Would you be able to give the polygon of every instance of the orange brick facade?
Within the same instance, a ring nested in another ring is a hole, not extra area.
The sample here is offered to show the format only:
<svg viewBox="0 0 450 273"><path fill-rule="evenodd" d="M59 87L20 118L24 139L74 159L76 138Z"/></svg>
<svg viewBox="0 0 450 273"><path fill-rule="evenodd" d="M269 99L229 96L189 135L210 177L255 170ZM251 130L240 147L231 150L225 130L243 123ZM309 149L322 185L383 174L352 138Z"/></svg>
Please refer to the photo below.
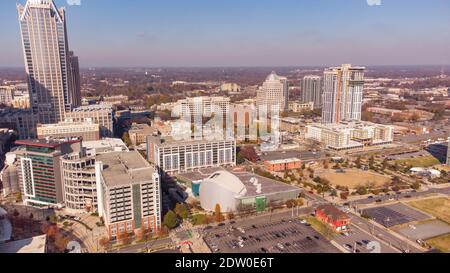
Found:
<svg viewBox="0 0 450 273"><path fill-rule="evenodd" d="M279 162L272 161L268 161L264 162L265 167L267 171L274 172L283 172L289 170L300 169L301 167L301 161L299 160L295 160L291 161Z"/></svg>

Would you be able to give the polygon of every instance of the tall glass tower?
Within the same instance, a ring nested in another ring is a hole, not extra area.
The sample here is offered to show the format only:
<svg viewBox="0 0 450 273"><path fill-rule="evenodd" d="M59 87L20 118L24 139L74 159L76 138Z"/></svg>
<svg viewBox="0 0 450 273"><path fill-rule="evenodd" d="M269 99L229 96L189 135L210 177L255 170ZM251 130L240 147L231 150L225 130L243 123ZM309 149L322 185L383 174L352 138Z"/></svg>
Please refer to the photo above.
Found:
<svg viewBox="0 0 450 273"><path fill-rule="evenodd" d="M324 85L322 117L322 123L338 123L342 121L360 121L361 117L363 96L364 76L365 67L353 67L349 64L345 64L340 67L333 67L324 71Z"/></svg>
<svg viewBox="0 0 450 273"><path fill-rule="evenodd" d="M52 0L28 0L25 6L18 4L17 7L19 18L26 73L27 71L31 107L39 122L43 124L56 123L64 120L65 111L70 110L74 99L70 96L76 92L70 92L71 88L71 78L69 66L69 54L66 24L65 10L57 8Z"/></svg>

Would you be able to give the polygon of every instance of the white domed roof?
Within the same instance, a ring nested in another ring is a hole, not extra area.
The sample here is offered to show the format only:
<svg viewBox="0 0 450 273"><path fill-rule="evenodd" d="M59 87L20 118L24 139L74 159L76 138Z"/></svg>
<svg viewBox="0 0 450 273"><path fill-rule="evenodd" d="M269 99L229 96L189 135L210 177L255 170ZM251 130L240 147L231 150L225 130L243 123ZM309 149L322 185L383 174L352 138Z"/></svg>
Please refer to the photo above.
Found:
<svg viewBox="0 0 450 273"><path fill-rule="evenodd" d="M207 179L202 183L213 183L234 193L237 195L244 195L248 192L247 191L245 186L238 177L231 173L226 171L218 171L213 174Z"/></svg>

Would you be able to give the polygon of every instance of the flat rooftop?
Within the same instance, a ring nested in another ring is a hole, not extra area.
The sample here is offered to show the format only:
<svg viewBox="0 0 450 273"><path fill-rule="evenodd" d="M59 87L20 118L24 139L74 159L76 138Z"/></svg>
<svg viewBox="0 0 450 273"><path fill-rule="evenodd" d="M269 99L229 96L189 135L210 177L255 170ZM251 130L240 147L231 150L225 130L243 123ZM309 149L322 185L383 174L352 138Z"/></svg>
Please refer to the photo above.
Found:
<svg viewBox="0 0 450 273"><path fill-rule="evenodd" d="M270 164L285 164L295 162L301 161L300 159L296 158L290 158L286 159L273 160L265 161Z"/></svg>
<svg viewBox="0 0 450 273"><path fill-rule="evenodd" d="M245 198L264 195L268 195L283 192L289 192L296 191L301 192L300 188L296 187L254 174L249 172L243 171L239 171L235 169L213 168L208 168L200 171L187 173L179 175L179 177L183 177L188 179L191 181L198 181L206 179L214 173L220 171L225 171L229 172L237 177L244 185L247 191L247 192L243 198ZM261 186L262 193L257 193L257 187L251 182L252 178L256 178Z"/></svg>
<svg viewBox="0 0 450 273"><path fill-rule="evenodd" d="M0 253L10 254L19 253L30 253L34 254L38 253L40 254L45 253L46 247L46 235L41 235L43 236L39 236L31 238L18 241L9 242L9 243L0 244Z"/></svg>
<svg viewBox="0 0 450 273"><path fill-rule="evenodd" d="M164 146L190 144L197 144L210 143L217 142L230 141L234 141L234 139L233 138L225 139L224 140L223 135L219 134L218 137L213 140L209 140L205 139L197 140L193 139L189 140L183 140L185 139L179 140L175 139L171 136L159 137L149 136L148 139L150 142L155 143L160 146Z"/></svg>
<svg viewBox="0 0 450 273"><path fill-rule="evenodd" d="M134 151L132 152L115 152L103 154L97 156L97 162L102 162L104 165L104 170L102 171L103 179L108 186L112 187L124 185L135 184L147 181L153 181L153 174L158 171L145 160L139 152Z"/></svg>
<svg viewBox="0 0 450 273"><path fill-rule="evenodd" d="M14 143L17 145L21 145L38 147L49 148L56 148L64 144L69 143L76 143L81 141L79 140L70 140L46 139L34 139L32 140L19 140Z"/></svg>
<svg viewBox="0 0 450 273"><path fill-rule="evenodd" d="M335 124L331 124L313 123L309 125L309 126L318 128L331 131L340 131L354 129L363 129L368 127L379 126L387 126L387 125L368 122L362 121L351 121L347 122L343 122Z"/></svg>
<svg viewBox="0 0 450 273"><path fill-rule="evenodd" d="M199 181L203 180L211 175L215 172L223 170L223 168L222 168L216 167L218 168L210 168L199 170L194 172L190 172L177 175L179 178L194 182L195 181Z"/></svg>
<svg viewBox="0 0 450 273"><path fill-rule="evenodd" d="M94 141L83 141L83 147L84 147L89 150L94 149L98 152L102 152L107 151L107 152L112 151L119 151L116 149L120 149L122 151L128 151L128 149L126 145L121 139L117 138L105 138L105 139Z"/></svg>
<svg viewBox="0 0 450 273"><path fill-rule="evenodd" d="M236 175L241 181L245 186L247 190L245 197L251 197L263 195L267 195L284 192L289 192L296 191L301 192L300 188L296 187L286 184L271 179L256 175L252 173L246 172L232 172L232 174ZM257 178L258 182L261 186L262 193L257 193L257 188L251 181L252 178Z"/></svg>

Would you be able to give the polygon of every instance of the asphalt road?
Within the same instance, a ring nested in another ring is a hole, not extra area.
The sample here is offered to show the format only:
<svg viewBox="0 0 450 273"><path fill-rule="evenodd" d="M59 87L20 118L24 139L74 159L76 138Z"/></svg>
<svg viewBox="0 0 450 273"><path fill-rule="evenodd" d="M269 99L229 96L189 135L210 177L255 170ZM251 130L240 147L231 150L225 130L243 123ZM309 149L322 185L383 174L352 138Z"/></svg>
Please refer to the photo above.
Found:
<svg viewBox="0 0 450 273"><path fill-rule="evenodd" d="M118 249L114 250L108 251L108 253L139 253L143 251L147 248L153 249L157 249L160 247L164 247L173 243L171 239L169 238L164 238L166 239L162 239L155 241L149 242L132 245Z"/></svg>
<svg viewBox="0 0 450 273"><path fill-rule="evenodd" d="M391 199L397 200L407 199L421 197L431 194L441 194L450 195L450 187L446 187L448 188L436 189L430 189L426 191L412 192L404 192L396 195L384 196L375 196L372 198L368 198L350 202L352 206L357 205L366 205L376 203L377 199L383 201L377 203L381 203L387 201ZM407 196L411 197L407 198Z"/></svg>
<svg viewBox="0 0 450 273"><path fill-rule="evenodd" d="M388 243L397 249L401 251L409 250L412 253L422 253L423 251L415 246L415 245L408 241L403 240L395 236L385 229L379 227L374 225L367 220L352 214L349 215L352 219L352 224L369 233L374 235L378 239Z"/></svg>

